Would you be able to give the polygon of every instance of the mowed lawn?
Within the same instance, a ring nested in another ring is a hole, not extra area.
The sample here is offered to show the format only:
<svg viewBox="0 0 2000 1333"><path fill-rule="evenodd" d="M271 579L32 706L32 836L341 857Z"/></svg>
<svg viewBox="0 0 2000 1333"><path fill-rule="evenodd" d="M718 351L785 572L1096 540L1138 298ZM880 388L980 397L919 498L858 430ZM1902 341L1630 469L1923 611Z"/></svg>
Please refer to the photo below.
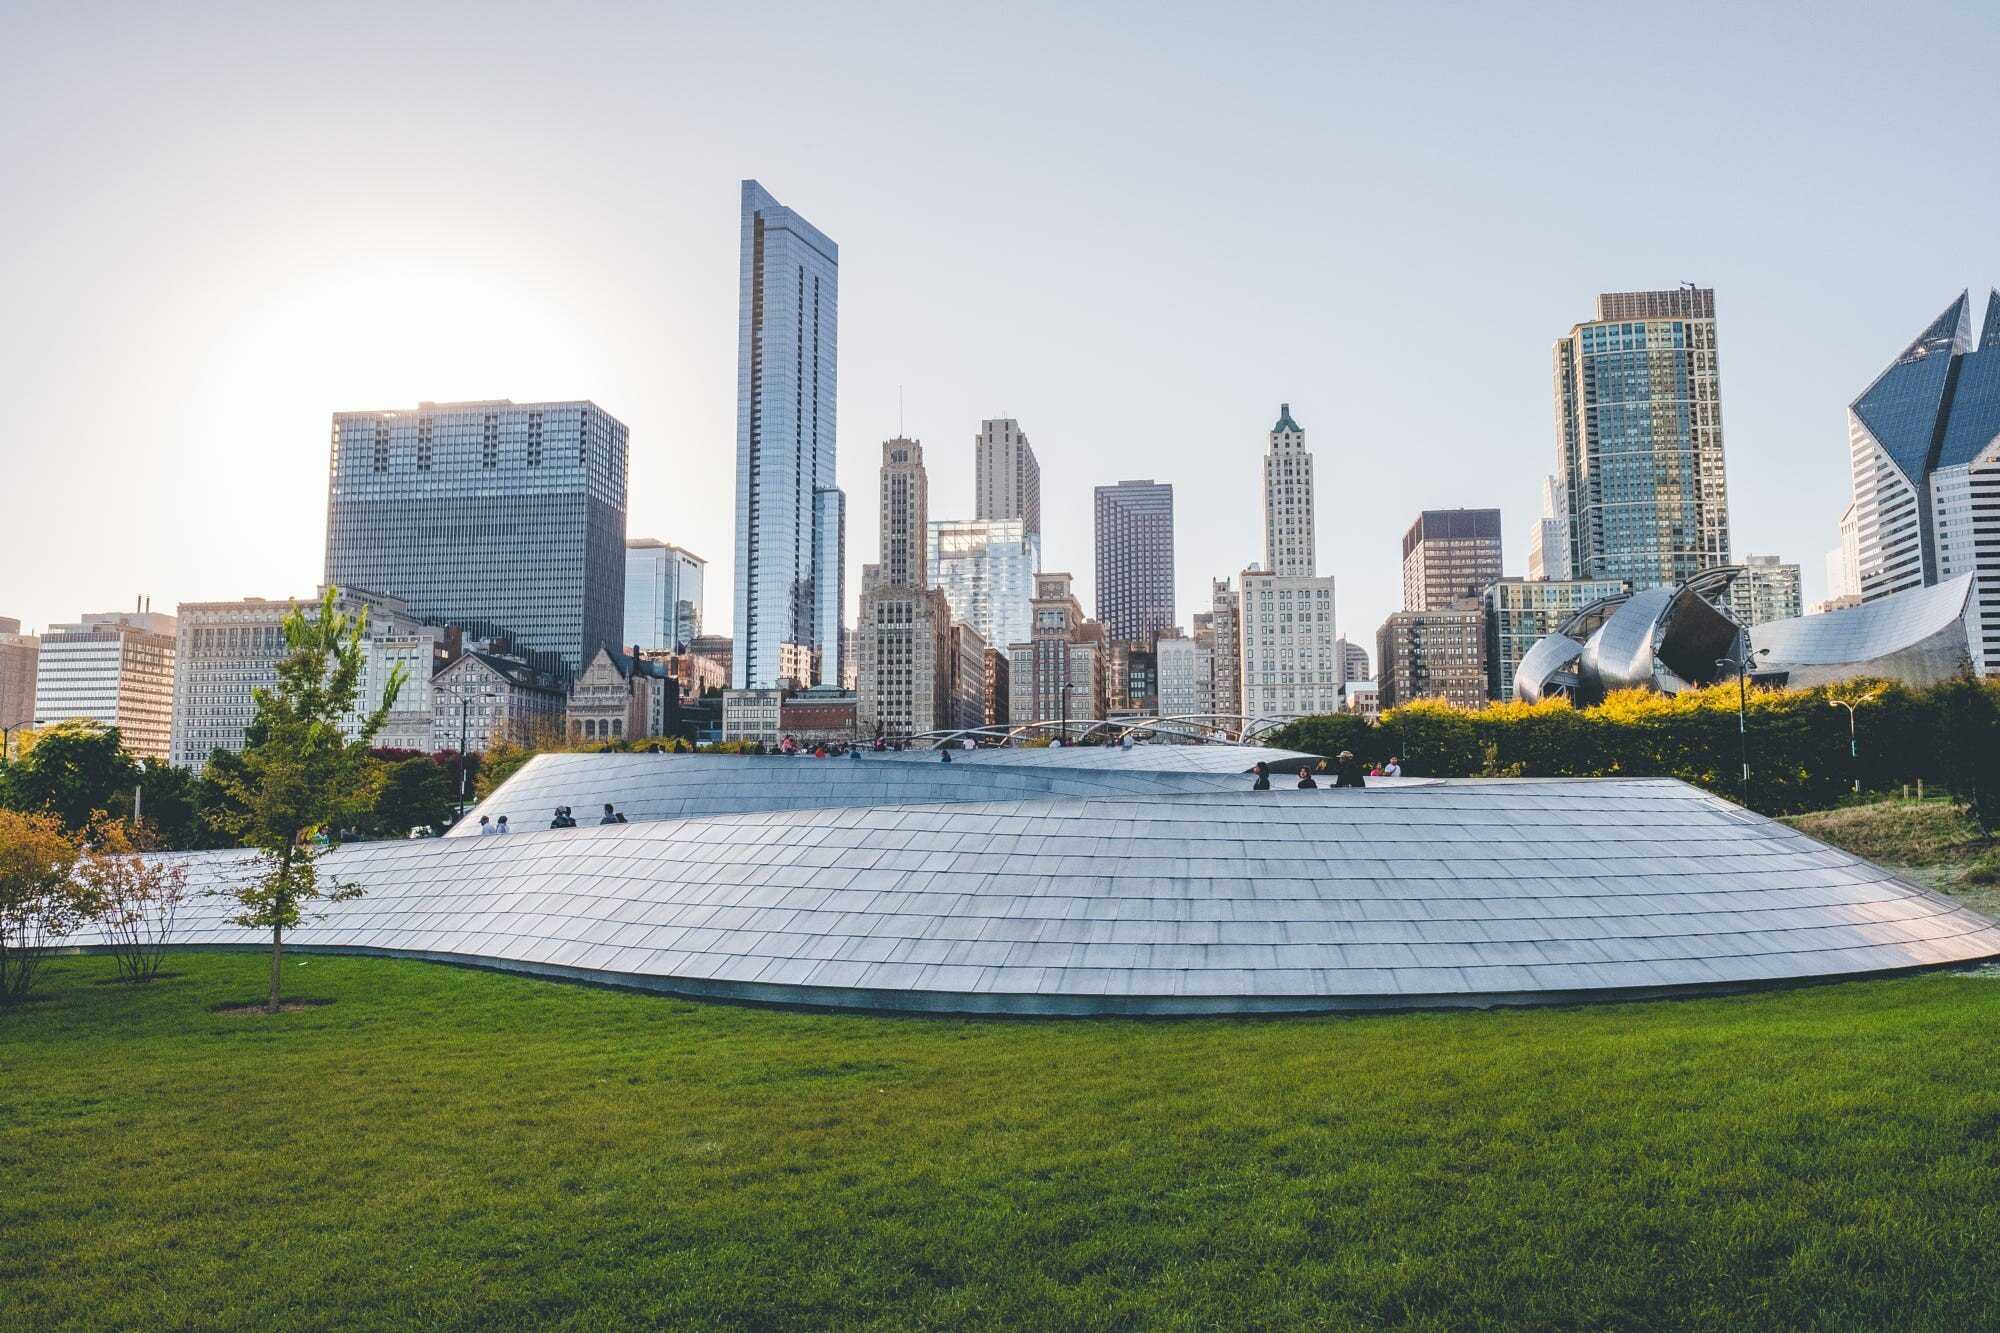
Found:
<svg viewBox="0 0 2000 1333"><path fill-rule="evenodd" d="M144 989L107 984L109 958L54 963L41 1000L0 1012L0 1328L217 1327L1237 1328L1241 1327L2000 1328L2000 974L1957 973L1690 1001L1558 1009L1238 1021L976 1021L831 1015L703 1004L409 961L312 956L286 965L291 992L335 1002L273 1018L212 1012L258 993L262 959L208 952L173 958L179 976Z"/></svg>

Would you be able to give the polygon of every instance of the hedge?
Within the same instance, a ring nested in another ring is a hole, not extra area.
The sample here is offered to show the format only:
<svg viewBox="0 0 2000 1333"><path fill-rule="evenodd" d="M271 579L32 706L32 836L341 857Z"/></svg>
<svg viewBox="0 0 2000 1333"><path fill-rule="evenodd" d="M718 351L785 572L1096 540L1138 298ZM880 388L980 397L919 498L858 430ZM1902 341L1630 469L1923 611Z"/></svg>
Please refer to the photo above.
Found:
<svg viewBox="0 0 2000 1333"><path fill-rule="evenodd" d="M1750 689L1746 709L1751 777L1747 798L1742 789L1737 688L1733 682L1670 697L1637 690L1615 694L1599 706L1578 710L1560 698L1534 705L1507 703L1470 711L1429 699L1391 709L1373 726L1352 713L1307 717L1267 735L1270 744L1330 756L1347 749L1371 765L1398 755L1405 774L1451 777L1672 776L1772 815L1825 808L1841 803L1858 774L1864 791L1891 792L1920 781L1953 794L1989 833L2000 826L2000 681L1963 678L1920 690L1878 680L1803 690ZM1850 759L1848 712L1830 701L1866 697L1858 712L1858 761Z"/></svg>

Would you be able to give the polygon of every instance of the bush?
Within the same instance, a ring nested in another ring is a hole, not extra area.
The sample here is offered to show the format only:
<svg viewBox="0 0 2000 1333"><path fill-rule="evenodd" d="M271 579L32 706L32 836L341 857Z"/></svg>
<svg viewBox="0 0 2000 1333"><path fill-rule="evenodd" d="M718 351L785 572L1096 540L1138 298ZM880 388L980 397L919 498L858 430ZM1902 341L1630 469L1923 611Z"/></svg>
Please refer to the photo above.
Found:
<svg viewBox="0 0 2000 1333"><path fill-rule="evenodd" d="M137 984L150 981L159 975L167 946L172 943L179 911L188 899L187 870L183 864L142 856L126 825L102 819L91 826L91 846L82 855L75 868L91 915L101 924L110 941L121 979Z"/></svg>
<svg viewBox="0 0 2000 1333"><path fill-rule="evenodd" d="M1751 689L1741 696L1734 682L1668 696L1637 690L1615 694L1596 707L1579 710L1560 698L1532 705L1510 702L1471 712L1432 699L1390 709L1373 728L1348 713L1303 718L1267 736L1272 745L1331 756L1346 748L1369 764L1398 753L1406 774L1445 777L1671 776L1774 815L1839 805L1858 777L1865 787L1890 791L1921 780L1947 787L1987 837L2000 827L2000 682L1960 679L1921 691L1886 682L1848 682L1836 687L1795 690ZM1831 700L1865 698L1858 717L1859 759L1849 757L1848 715ZM1743 790L1739 700L1747 717L1751 776L1748 793Z"/></svg>
<svg viewBox="0 0 2000 1333"><path fill-rule="evenodd" d="M84 886L71 874L81 851L67 834L59 815L0 810L0 1002L25 998L49 949L88 918L91 906Z"/></svg>

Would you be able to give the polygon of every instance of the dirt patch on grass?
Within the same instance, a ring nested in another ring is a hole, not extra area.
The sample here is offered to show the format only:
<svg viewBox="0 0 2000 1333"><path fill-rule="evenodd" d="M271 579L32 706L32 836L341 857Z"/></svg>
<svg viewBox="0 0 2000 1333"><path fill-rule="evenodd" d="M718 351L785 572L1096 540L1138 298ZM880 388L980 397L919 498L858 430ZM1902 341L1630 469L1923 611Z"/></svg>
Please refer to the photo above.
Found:
<svg viewBox="0 0 2000 1333"><path fill-rule="evenodd" d="M264 1015L269 1013L266 1002L259 1001L248 1003L229 1003L212 1006L211 1012L222 1015ZM297 998L282 1000L279 1006L280 1012L293 1012L325 1006L335 1002L329 998Z"/></svg>

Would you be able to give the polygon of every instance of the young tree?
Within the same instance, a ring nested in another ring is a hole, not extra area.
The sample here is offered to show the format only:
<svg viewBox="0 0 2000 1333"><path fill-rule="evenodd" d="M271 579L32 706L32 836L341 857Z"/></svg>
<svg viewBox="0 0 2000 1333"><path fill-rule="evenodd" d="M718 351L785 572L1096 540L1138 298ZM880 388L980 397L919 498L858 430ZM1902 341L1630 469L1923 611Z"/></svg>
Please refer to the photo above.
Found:
<svg viewBox="0 0 2000 1333"><path fill-rule="evenodd" d="M217 771L229 807L220 817L248 845L261 849L260 873L231 890L241 907L234 923L271 932L271 962L266 1011L279 1011L283 933L301 923L311 903L359 897L361 890L318 875L319 837L364 800L372 774L367 749L393 706L405 675L399 666L385 686L381 705L362 719L351 737L342 732L356 705L363 662L366 609L351 618L336 607L337 589L328 587L314 616L296 609L283 624L288 653L277 665L277 687L256 690L255 740L243 751L241 765Z"/></svg>
<svg viewBox="0 0 2000 1333"><path fill-rule="evenodd" d="M42 812L26 813L0 809L0 1001L18 1000L27 994L49 946L70 933L89 916L89 904L83 888L71 874L80 852L56 815Z"/></svg>
<svg viewBox="0 0 2000 1333"><path fill-rule="evenodd" d="M85 849L76 865L76 875L85 892L88 910L109 936L121 978L135 984L149 982L159 974L167 947L172 941L180 909L188 899L186 865L139 854L144 837L120 821L102 817L91 825Z"/></svg>

